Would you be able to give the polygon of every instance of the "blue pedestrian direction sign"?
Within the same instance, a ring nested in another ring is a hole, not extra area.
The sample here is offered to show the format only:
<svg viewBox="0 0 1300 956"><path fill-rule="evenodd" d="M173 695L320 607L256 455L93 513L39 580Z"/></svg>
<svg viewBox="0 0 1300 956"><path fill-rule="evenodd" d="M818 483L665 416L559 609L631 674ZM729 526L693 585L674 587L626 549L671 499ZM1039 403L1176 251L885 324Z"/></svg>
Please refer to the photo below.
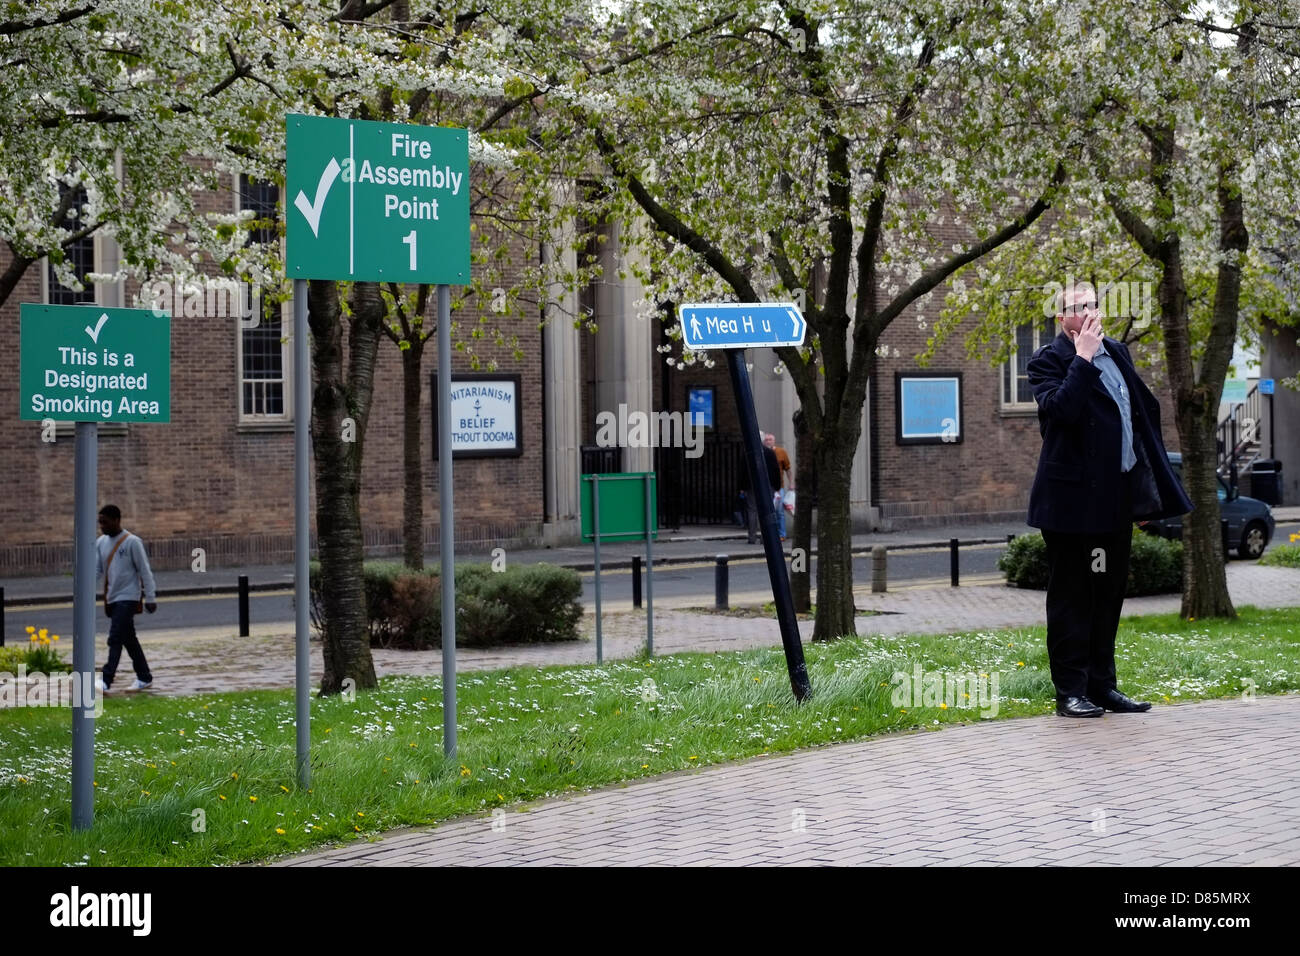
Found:
<svg viewBox="0 0 1300 956"><path fill-rule="evenodd" d="M737 349L761 347L801 346L804 340L807 323L794 303L703 303L680 305L679 312L685 347L692 350L717 349Z"/></svg>

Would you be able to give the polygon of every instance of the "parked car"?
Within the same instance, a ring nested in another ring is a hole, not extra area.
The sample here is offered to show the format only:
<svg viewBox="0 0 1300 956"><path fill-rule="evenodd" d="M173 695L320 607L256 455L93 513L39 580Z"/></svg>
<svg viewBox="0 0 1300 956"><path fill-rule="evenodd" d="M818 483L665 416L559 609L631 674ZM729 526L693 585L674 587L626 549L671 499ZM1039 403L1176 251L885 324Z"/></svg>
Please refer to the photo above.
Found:
<svg viewBox="0 0 1300 956"><path fill-rule="evenodd" d="M1229 486L1222 476L1217 476L1221 519L1228 520L1228 540L1230 549L1235 549L1239 558L1257 559L1261 557L1274 534L1275 522L1270 506L1265 502L1240 494ZM1182 517L1175 517L1137 523L1142 530L1163 537L1178 540L1182 535ZM1169 453L1168 459L1181 484L1182 480L1182 453Z"/></svg>

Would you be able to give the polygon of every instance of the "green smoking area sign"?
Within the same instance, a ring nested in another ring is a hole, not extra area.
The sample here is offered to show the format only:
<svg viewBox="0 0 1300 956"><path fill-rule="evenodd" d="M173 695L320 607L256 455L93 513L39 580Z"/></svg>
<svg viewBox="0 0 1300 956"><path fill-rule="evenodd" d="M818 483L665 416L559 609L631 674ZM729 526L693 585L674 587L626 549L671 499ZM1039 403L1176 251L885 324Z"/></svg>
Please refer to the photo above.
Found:
<svg viewBox="0 0 1300 956"><path fill-rule="evenodd" d="M88 422L170 422L170 316L154 310L29 304L20 307L20 420Z"/></svg>

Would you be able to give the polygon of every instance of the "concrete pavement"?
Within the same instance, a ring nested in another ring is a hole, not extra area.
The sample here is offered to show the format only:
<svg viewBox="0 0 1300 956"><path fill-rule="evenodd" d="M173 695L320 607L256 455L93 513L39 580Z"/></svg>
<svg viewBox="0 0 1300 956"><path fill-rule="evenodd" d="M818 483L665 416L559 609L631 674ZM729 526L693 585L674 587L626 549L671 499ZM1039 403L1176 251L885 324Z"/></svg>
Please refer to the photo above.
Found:
<svg viewBox="0 0 1300 956"><path fill-rule="evenodd" d="M1147 713L1086 720L1040 717L968 725L842 744L635 781L629 784L450 821L437 827L391 831L382 838L293 856L277 866L638 865L1141 865L1220 866L1300 864L1300 698L1290 695L1159 707Z"/></svg>

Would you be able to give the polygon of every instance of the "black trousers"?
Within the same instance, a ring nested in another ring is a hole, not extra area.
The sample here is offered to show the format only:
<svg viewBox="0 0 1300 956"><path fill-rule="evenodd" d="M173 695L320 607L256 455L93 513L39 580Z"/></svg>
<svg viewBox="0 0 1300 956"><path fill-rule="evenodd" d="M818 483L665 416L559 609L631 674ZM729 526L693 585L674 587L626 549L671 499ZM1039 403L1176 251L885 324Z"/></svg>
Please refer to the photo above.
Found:
<svg viewBox="0 0 1300 956"><path fill-rule="evenodd" d="M1118 531L1080 534L1042 530L1049 562L1049 580L1047 594L1047 644L1052 678L1058 697L1086 696L1095 701L1109 690L1116 689L1115 638L1128 581L1132 529L1131 522ZM1131 495L1127 478L1121 484L1125 513L1131 514Z"/></svg>
<svg viewBox="0 0 1300 956"><path fill-rule="evenodd" d="M153 679L144 653L136 635L134 624L135 601L118 601L108 605L111 616L110 632L108 639L109 655L102 673L103 680L106 687L111 685L118 667L122 651L125 648L130 658L137 678L143 682L149 682Z"/></svg>

